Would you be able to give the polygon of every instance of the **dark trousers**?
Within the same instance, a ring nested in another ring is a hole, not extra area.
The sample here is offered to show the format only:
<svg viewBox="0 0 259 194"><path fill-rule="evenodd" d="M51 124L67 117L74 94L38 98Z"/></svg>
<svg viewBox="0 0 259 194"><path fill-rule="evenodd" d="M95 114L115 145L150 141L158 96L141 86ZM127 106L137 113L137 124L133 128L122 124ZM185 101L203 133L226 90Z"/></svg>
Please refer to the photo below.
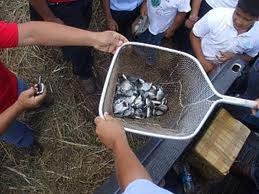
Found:
<svg viewBox="0 0 259 194"><path fill-rule="evenodd" d="M123 34L125 36L130 40L133 40L133 37L131 31L131 25L134 21L140 14L140 6L131 11L119 11L111 10L111 13L113 18L117 23L119 27L119 33Z"/></svg>
<svg viewBox="0 0 259 194"><path fill-rule="evenodd" d="M177 45L179 50L183 51L192 55L194 55L194 52L193 52L190 40L190 35L191 29L186 28L184 25L176 32L175 36L177 40ZM198 17L201 18L208 12L213 8L211 7L207 4L206 0L202 0L199 12Z"/></svg>
<svg viewBox="0 0 259 194"><path fill-rule="evenodd" d="M66 25L74 27L83 29L87 29L90 23L92 11L92 2L89 0L78 0L67 4L50 4L49 7L52 10L56 17L60 18ZM92 66L94 62L91 49L90 47L67 46L62 48L64 59L67 61L71 61L73 65L73 72L81 78L79 79L86 79L90 78L93 74L92 70ZM31 20L38 21L42 19L36 11L30 5L30 10Z"/></svg>

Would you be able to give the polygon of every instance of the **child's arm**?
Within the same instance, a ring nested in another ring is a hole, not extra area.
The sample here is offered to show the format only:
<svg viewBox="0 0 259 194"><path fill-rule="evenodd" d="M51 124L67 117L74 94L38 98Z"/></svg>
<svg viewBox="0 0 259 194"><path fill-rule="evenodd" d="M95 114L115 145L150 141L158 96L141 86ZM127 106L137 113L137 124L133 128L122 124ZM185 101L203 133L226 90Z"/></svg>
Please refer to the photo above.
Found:
<svg viewBox="0 0 259 194"><path fill-rule="evenodd" d="M186 27L191 29L195 23L198 19L199 12L202 0L193 0L192 3L192 8L189 18L186 20L185 25Z"/></svg>
<svg viewBox="0 0 259 194"><path fill-rule="evenodd" d="M64 24L62 20L61 19L56 17L54 13L52 12L47 3L47 0L29 0L29 1L32 6L42 18L45 21L53 22L61 24Z"/></svg>
<svg viewBox="0 0 259 194"><path fill-rule="evenodd" d="M178 12L172 25L166 30L165 35L166 38L169 38L173 36L175 32L183 23L186 17L186 13L184 12Z"/></svg>
<svg viewBox="0 0 259 194"><path fill-rule="evenodd" d="M148 15L147 10L147 0L144 0L141 6L140 13L143 17L144 16Z"/></svg>
<svg viewBox="0 0 259 194"><path fill-rule="evenodd" d="M220 55L222 56L217 57L218 59L221 63L224 63L230 60L236 56L237 56L237 54L230 52L220 52ZM241 54L243 55L238 55L241 59L247 62L249 62L254 58L252 57L247 54Z"/></svg>
<svg viewBox="0 0 259 194"><path fill-rule="evenodd" d="M199 37L195 36L193 32L190 33L190 38L193 50L195 55L204 68L204 69L207 73L211 72L214 68L214 66L207 60L206 59L202 51L201 46L201 39Z"/></svg>
<svg viewBox="0 0 259 194"><path fill-rule="evenodd" d="M115 31L119 31L119 27L116 21L113 19L110 8L110 0L102 0L102 4L104 12L107 22L107 26L109 30Z"/></svg>

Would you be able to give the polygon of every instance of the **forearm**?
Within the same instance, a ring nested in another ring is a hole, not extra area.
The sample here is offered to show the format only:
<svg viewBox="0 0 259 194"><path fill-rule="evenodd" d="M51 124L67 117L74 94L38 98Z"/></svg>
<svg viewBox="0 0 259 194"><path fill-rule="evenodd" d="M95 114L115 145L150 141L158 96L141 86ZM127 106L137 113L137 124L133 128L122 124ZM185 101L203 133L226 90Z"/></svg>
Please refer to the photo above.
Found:
<svg viewBox="0 0 259 194"><path fill-rule="evenodd" d="M249 62L254 58L246 54L244 54L240 56L242 60L244 60L245 62Z"/></svg>
<svg viewBox="0 0 259 194"><path fill-rule="evenodd" d="M205 57L202 51L201 45L201 41L200 38L195 36L193 32L190 33L190 37L192 48L192 49L196 57L200 62L203 66L206 72L208 72L213 68L210 63Z"/></svg>
<svg viewBox="0 0 259 194"><path fill-rule="evenodd" d="M186 13L184 12L178 12L173 23L171 27L170 27L173 32L174 32L182 25L185 20L186 16Z"/></svg>
<svg viewBox="0 0 259 194"><path fill-rule="evenodd" d="M202 0L193 0L192 3L192 8L190 16L198 16L199 14L199 12Z"/></svg>
<svg viewBox="0 0 259 194"><path fill-rule="evenodd" d="M150 176L131 149L128 144L127 141L120 143L116 145L114 150L113 150L115 161L116 170L117 174L117 178L121 189L124 190L129 184L135 180L140 179L144 179L151 180Z"/></svg>
<svg viewBox="0 0 259 194"><path fill-rule="evenodd" d="M47 3L47 0L31 0L29 1L32 6L42 18L42 19L46 21L50 21L52 17L53 18L55 18L56 17L49 7Z"/></svg>
<svg viewBox="0 0 259 194"><path fill-rule="evenodd" d="M97 37L97 33L83 30L54 23L46 22L27 22L29 23L20 24L18 25L19 37L19 46L32 45L58 46L94 46L94 43Z"/></svg>
<svg viewBox="0 0 259 194"><path fill-rule="evenodd" d="M106 19L112 19L112 16L110 8L110 0L102 0L102 4L105 16L106 16Z"/></svg>
<svg viewBox="0 0 259 194"><path fill-rule="evenodd" d="M10 127L10 126L14 120L18 119L17 118L24 110L19 104L17 100L13 105L8 108L3 112L0 115L0 134L3 134L8 127Z"/></svg>

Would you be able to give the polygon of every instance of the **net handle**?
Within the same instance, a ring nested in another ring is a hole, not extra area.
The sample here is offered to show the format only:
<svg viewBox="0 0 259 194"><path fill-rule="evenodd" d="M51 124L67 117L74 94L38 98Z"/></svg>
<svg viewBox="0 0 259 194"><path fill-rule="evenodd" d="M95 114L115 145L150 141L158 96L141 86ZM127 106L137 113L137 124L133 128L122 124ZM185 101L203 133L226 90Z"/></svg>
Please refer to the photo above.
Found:
<svg viewBox="0 0 259 194"><path fill-rule="evenodd" d="M253 109L254 108L256 107L257 103L256 101L250 100L240 98L232 97L223 95L219 96L223 99L219 100L223 103L231 104L234 105L241 106Z"/></svg>

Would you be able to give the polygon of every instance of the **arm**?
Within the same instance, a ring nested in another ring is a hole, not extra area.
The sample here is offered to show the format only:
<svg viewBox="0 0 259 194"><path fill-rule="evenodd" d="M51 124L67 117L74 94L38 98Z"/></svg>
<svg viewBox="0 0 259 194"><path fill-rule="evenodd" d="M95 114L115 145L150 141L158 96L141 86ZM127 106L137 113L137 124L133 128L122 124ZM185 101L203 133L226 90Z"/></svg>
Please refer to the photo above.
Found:
<svg viewBox="0 0 259 194"><path fill-rule="evenodd" d="M114 31L118 31L119 29L117 22L113 19L110 8L110 0L102 0L102 4L104 12L107 22L108 29Z"/></svg>
<svg viewBox="0 0 259 194"><path fill-rule="evenodd" d="M214 67L208 60L207 61L202 51L201 46L201 40L200 38L195 36L193 32L191 32L190 35L191 44L195 55L200 62L203 66L206 72L208 73L213 70L213 66Z"/></svg>
<svg viewBox="0 0 259 194"><path fill-rule="evenodd" d="M4 132L19 115L28 109L35 108L39 107L44 100L46 96L46 91L45 89L44 93L38 96L35 96L35 92L36 92L34 88L31 88L21 93L21 95L20 95L15 103L0 114L0 134L3 134Z"/></svg>
<svg viewBox="0 0 259 194"><path fill-rule="evenodd" d="M23 112L25 111L23 109L17 101L13 104L13 105L8 108L3 112L0 115L0 134L3 134L4 132L19 115Z"/></svg>
<svg viewBox="0 0 259 194"><path fill-rule="evenodd" d="M236 56L238 56L243 60L248 63L254 58L248 55L249 54L244 54L240 55L230 52L220 52L220 56L217 56L217 59L222 63L224 63L232 59Z"/></svg>
<svg viewBox="0 0 259 194"><path fill-rule="evenodd" d="M168 38L172 37L177 29L181 26L185 19L186 15L186 13L184 12L178 12L172 25L172 26L167 29L165 33L165 37Z"/></svg>
<svg viewBox="0 0 259 194"><path fill-rule="evenodd" d="M99 50L107 52L115 52L118 46L127 41L127 39L121 35L115 32L92 32L67 26L54 23L46 22L27 22L29 23L19 24L18 27L19 36L18 38L19 42L18 43L19 46L29 45L66 46L92 46Z"/></svg>
<svg viewBox="0 0 259 194"><path fill-rule="evenodd" d="M122 125L119 121L106 114L105 115L105 120L99 117L95 118L96 128L96 132L100 139L107 147L111 149L114 155L117 178L120 186L123 191L133 181L138 179L142 179L151 180L150 176L138 159L131 149L128 144L126 135Z"/></svg>
<svg viewBox="0 0 259 194"><path fill-rule="evenodd" d="M199 12L201 4L201 1L203 0L193 0L192 3L192 9L189 17L186 21L185 25L186 27L191 29L195 23L198 19Z"/></svg>
<svg viewBox="0 0 259 194"><path fill-rule="evenodd" d="M45 21L54 22L58 23L63 24L62 20L61 20L55 16L56 15L52 12L47 3L47 0L31 0L29 1L32 6L42 18Z"/></svg>

